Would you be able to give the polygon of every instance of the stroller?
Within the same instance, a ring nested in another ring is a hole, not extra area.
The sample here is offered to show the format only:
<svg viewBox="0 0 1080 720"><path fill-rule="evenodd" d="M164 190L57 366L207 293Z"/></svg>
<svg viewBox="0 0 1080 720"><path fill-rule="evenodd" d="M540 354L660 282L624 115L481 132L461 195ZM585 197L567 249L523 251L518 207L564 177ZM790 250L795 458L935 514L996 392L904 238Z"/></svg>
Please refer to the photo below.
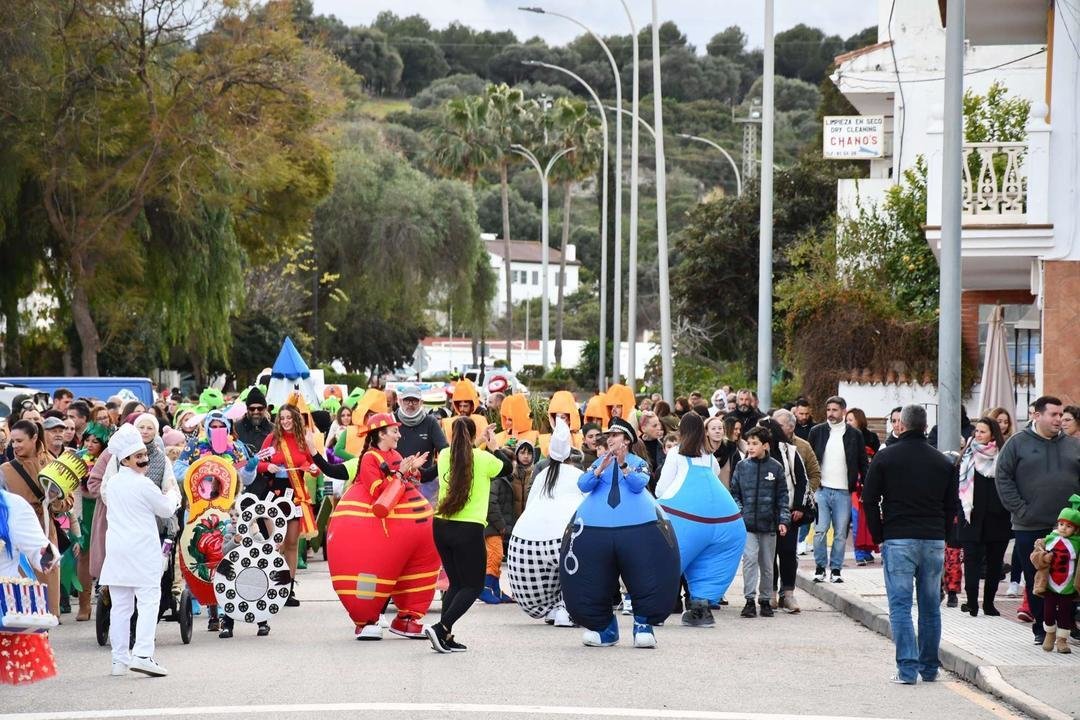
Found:
<svg viewBox="0 0 1080 720"><path fill-rule="evenodd" d="M157 621L178 622L183 645L190 644L192 638L194 599L186 584L179 598L173 596L173 584L178 570L176 566L177 553L174 547L180 533L162 536L163 547L168 543L168 563L161 580L161 596ZM103 586L100 590L95 614L97 643L101 646L109 645L110 613L111 603L109 597L108 588ZM131 644L134 644L137 609L131 616Z"/></svg>

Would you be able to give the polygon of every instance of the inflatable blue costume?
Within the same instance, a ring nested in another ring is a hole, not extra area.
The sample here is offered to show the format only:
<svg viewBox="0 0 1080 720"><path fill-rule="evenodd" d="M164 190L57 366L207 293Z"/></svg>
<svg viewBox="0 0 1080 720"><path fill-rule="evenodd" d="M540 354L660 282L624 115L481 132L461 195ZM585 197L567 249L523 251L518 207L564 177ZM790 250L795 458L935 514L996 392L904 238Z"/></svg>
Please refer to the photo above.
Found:
<svg viewBox="0 0 1080 720"><path fill-rule="evenodd" d="M587 494L564 533L560 562L560 577L565 604L572 620L586 628L582 639L587 646L610 646L618 642L619 632L617 620L612 611L612 597L617 594L619 577L623 579L633 604L634 618L634 647L656 647L652 625L663 622L670 613L678 593L680 571L679 550L672 526L646 489L649 478L647 462L627 451L637 437L630 425L616 418L609 429L609 453L595 462L578 480L579 488Z"/></svg>
<svg viewBox="0 0 1080 720"><path fill-rule="evenodd" d="M747 532L735 501L718 478L719 468L714 456L689 457L674 451L667 457L657 488L658 502L670 518L678 540L682 571L690 592L690 606L681 619L685 625L708 627L714 624L709 604L718 602L727 591L738 569L746 540Z"/></svg>

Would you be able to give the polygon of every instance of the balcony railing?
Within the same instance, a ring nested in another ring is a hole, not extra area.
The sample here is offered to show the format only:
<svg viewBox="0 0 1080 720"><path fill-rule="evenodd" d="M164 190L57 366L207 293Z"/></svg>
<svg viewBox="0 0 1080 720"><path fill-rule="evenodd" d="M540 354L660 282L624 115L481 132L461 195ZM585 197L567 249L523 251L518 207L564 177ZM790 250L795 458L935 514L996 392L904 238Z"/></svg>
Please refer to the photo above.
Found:
<svg viewBox="0 0 1080 720"><path fill-rule="evenodd" d="M997 143L967 143L963 147L964 160L963 164L962 209L963 222L968 224L1026 222L1028 183L1023 161L1028 149L1028 142Z"/></svg>

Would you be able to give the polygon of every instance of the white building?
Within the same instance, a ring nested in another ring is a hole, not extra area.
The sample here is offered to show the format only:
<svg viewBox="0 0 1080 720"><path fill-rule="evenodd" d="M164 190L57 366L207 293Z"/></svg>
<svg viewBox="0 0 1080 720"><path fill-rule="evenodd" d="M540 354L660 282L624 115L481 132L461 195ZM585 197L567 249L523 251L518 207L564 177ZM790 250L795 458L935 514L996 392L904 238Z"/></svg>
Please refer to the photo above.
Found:
<svg viewBox="0 0 1080 720"><path fill-rule="evenodd" d="M511 287L514 304L527 300L539 300L543 295L542 247L540 242L533 241L511 240ZM492 269L496 272L498 288L493 303L493 310L498 317L506 314L506 275L504 267L505 241L486 233L482 237ZM553 306L557 303L560 278L560 263L562 255L559 249L549 248L548 284L548 299ZM564 297L577 292L579 285L579 264L576 259L576 246L568 243L566 255L566 282L564 290Z"/></svg>
<svg viewBox="0 0 1080 720"><path fill-rule="evenodd" d="M1076 17L1043 0L967 0L964 88L983 95L995 80L1006 87L1010 95L1032 101L1023 142L965 144L964 157L983 157L981 177L964 176L961 244L964 345L978 368L982 364L974 355L985 340L985 323L993 304L1005 304L1010 355L1021 386L1018 401L1021 406L1045 390L1072 402L1080 401L1080 337L1074 331L1080 317L1075 299L1080 289L1080 243L1076 213L1080 163L1076 142L1080 89L1076 82L1080 57L1069 38L1080 38ZM833 82L862 115L885 115L885 157L871 161L869 179L838 181L838 213L849 216L857 203L869 208L922 154L928 163L927 240L935 253L940 250L945 35L944 0L879 0L878 44L837 57Z"/></svg>

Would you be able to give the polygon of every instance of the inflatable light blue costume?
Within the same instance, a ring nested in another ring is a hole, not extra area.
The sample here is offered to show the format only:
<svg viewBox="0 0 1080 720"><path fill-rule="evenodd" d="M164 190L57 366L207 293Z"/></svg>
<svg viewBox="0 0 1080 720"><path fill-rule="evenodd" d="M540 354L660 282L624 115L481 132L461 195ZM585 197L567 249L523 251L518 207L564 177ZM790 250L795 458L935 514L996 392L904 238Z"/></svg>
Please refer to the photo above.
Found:
<svg viewBox="0 0 1080 720"><path fill-rule="evenodd" d="M706 627L714 625L709 605L718 602L726 593L739 567L747 535L746 528L734 499L718 478L716 460L710 455L689 458L674 451L667 458L657 490L659 504L669 516L678 540L682 571L690 591L690 607L683 616L683 624Z"/></svg>
<svg viewBox="0 0 1080 720"><path fill-rule="evenodd" d="M679 550L671 524L646 488L649 478L648 466L644 460L625 451L637 438L630 424L616 417L609 428L609 454L593 463L578 481L579 488L587 494L564 533L561 551L560 578L566 607L574 621L586 628L582 639L587 646L610 646L618 642L619 630L611 600L618 590L618 580L622 577L633 603L634 619L634 647L656 647L652 625L663 622L670 613L678 593L680 573ZM621 464L616 457L624 452Z"/></svg>

